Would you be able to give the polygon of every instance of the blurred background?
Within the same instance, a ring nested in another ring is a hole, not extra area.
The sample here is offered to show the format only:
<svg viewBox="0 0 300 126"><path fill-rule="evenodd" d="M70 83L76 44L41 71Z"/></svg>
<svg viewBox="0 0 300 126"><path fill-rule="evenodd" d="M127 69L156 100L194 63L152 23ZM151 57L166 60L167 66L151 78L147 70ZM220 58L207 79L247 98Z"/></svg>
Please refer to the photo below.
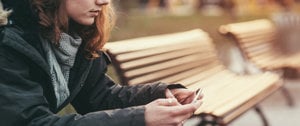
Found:
<svg viewBox="0 0 300 126"><path fill-rule="evenodd" d="M179 31L188 30L192 28L201 28L209 32L216 31L217 27L222 24L260 18L269 18L273 15L285 11L291 11L298 12L300 8L299 7L300 0L113 0L117 10L118 19L117 26L112 35L112 41L117 40L130 38L150 35L174 32Z"/></svg>
<svg viewBox="0 0 300 126"><path fill-rule="evenodd" d="M239 52L233 52L232 48L235 43L221 35L218 31L218 28L222 25L235 22L247 21L256 19L267 18L271 20L274 20L282 15L286 13L292 13L298 17L299 25L300 23L300 16L297 15L300 11L300 0L112 0L114 3L118 19L110 40L110 42L126 39L155 35L177 32L200 28L209 33L215 44L219 54L219 57L227 67L230 63L230 56L234 56L238 61L240 54L231 54ZM118 80L115 75L111 69L108 73L116 80ZM300 42L296 42L299 46L293 50L300 50ZM300 27L297 32L300 32Z"/></svg>

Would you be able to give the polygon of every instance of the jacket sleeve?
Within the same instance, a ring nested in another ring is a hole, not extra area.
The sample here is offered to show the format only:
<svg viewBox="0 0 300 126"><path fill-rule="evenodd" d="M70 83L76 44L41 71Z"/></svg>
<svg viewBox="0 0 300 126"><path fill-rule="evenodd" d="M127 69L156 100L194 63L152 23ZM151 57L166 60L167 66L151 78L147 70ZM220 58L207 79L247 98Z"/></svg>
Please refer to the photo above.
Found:
<svg viewBox="0 0 300 126"><path fill-rule="evenodd" d="M3 126L118 126L122 125L129 126L144 125L144 106L139 106L122 109L109 110L105 111L101 111L90 113L84 115L76 114L71 114L63 116L59 116L51 112L49 108L49 104L43 94L43 89L40 84L34 81L30 75L30 71L28 63L30 63L30 61L23 59L24 57L16 52L12 51L6 52L4 48L3 49L0 44L0 113L0 125Z"/></svg>
<svg viewBox="0 0 300 126"><path fill-rule="evenodd" d="M101 60L96 60L93 64L92 68L85 83L85 85L78 95L72 103L72 104L77 111L82 114L94 111L102 110L119 108L123 108L133 106L143 105L148 103L158 98L165 98L165 91L168 85L160 82L158 82L145 84L141 84L133 86L122 86L114 82L110 77L106 75L107 63L103 54L100 59Z"/></svg>

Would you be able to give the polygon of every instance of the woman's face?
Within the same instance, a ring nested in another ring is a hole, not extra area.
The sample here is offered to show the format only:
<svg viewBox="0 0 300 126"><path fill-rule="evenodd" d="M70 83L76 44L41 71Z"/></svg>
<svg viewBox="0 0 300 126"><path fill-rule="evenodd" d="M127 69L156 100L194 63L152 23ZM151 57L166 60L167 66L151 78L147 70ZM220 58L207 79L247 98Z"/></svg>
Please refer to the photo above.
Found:
<svg viewBox="0 0 300 126"><path fill-rule="evenodd" d="M107 5L110 1L111 0L66 0L66 5L65 3L66 11L66 12L69 17L70 18L76 22L82 25L92 25L95 21L95 17L97 17L100 13L102 9L103 5Z"/></svg>

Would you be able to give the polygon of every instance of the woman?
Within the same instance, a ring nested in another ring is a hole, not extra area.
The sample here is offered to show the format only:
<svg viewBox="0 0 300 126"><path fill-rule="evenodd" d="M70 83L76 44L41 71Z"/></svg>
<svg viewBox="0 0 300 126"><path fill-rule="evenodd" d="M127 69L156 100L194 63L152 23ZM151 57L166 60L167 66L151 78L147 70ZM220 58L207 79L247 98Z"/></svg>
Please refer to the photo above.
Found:
<svg viewBox="0 0 300 126"><path fill-rule="evenodd" d="M2 0L4 8L8 8L13 11L6 22L1 22L0 51L0 126L7 126L103 126L107 125L112 126L140 126L144 125L151 126L173 126L182 125L181 123L192 115L195 110L201 105L201 100L191 103L195 96L195 92L184 88L180 85L167 85L163 83L157 83L134 86L120 86L114 83L105 73L109 59L101 50L108 37L109 31L112 26L113 17L111 9L111 4L109 0ZM61 116L55 114L63 108L70 102L79 114L72 114ZM1 10L2 18L9 15L9 11Z"/></svg>

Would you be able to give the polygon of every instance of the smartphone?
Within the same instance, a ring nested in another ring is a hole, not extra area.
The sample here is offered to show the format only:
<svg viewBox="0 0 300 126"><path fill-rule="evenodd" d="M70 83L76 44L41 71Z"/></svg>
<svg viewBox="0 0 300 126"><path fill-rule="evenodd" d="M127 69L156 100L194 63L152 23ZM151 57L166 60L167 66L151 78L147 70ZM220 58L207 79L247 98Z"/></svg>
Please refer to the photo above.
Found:
<svg viewBox="0 0 300 126"><path fill-rule="evenodd" d="M200 88L199 88L197 93L194 99L193 99L192 103L195 103L202 93L202 90L204 89Z"/></svg>

